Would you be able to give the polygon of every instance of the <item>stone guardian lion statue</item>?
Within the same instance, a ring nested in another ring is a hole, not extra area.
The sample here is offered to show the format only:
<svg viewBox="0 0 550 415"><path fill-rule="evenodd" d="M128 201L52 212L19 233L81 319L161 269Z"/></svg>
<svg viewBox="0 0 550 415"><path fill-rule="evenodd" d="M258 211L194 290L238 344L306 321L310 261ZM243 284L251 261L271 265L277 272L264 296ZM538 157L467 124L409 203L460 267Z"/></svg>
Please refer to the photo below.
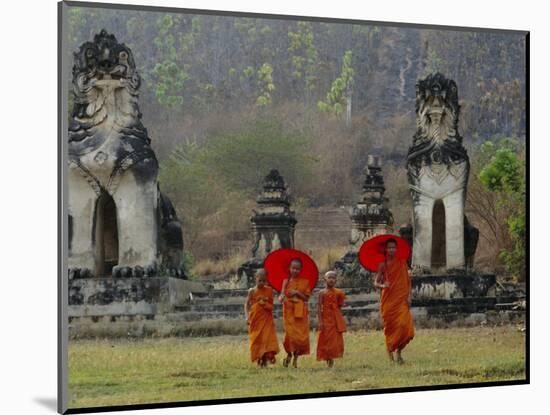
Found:
<svg viewBox="0 0 550 415"><path fill-rule="evenodd" d="M93 42L85 42L74 55L73 78L74 104L69 131L68 207L69 211L69 277L107 276L110 272L115 277L150 276L158 274L161 267L172 276L185 277L182 260L183 242L180 225L172 205L166 196L160 194L157 181L158 163L146 129L142 124L138 101L140 81L131 50L104 30L95 36ZM109 254L112 267L106 262Z"/></svg>
<svg viewBox="0 0 550 415"><path fill-rule="evenodd" d="M468 155L462 144L462 138L458 132L459 106L456 82L439 73L428 76L416 84L416 113L417 129L407 157L407 165L409 186L413 200L414 232L412 266L427 269L432 269L434 244L439 244L446 249L442 252L446 269L464 269L467 263L471 265L477 241L477 230L465 220L464 211L467 185L470 166ZM444 219L441 229L434 229L434 208L437 202L444 208ZM434 240L434 231L436 236L445 234L444 240L438 241ZM466 251L471 258L465 258Z"/></svg>

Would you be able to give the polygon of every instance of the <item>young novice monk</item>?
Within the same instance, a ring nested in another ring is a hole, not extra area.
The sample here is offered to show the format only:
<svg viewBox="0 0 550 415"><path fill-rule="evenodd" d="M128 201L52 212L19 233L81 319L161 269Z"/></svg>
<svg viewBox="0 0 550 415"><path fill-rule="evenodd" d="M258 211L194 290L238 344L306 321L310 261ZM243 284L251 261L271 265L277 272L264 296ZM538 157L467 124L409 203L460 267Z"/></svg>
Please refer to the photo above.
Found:
<svg viewBox="0 0 550 415"><path fill-rule="evenodd" d="M248 325L251 360L257 362L258 366L263 367L267 366L267 363L275 363L275 356L279 351L278 343L273 315L273 292L272 288L266 285L266 271L260 268L256 273L256 286L249 290L247 299L245 305L245 313Z"/></svg>
<svg viewBox="0 0 550 415"><path fill-rule="evenodd" d="M401 353L404 348L414 337L414 328L412 316L410 311L411 295L411 282L406 261L395 257L395 253L397 248L397 243L395 239L391 238L386 241L385 250L385 261L380 264L378 272L375 278L375 286L382 289L380 304L380 309L384 327L384 332L387 350L390 360L394 362L394 353L399 364L403 363Z"/></svg>
<svg viewBox="0 0 550 415"><path fill-rule="evenodd" d="M283 322L285 334L283 345L288 356L283 360L283 365L287 368L293 356L292 363L293 367L297 368L297 360L299 355L305 355L310 353L309 335L309 315L307 302L311 292L308 279L299 277L302 267L302 262L298 259L293 259L290 265L290 277L283 281L282 291L279 299L283 304Z"/></svg>
<svg viewBox="0 0 550 415"><path fill-rule="evenodd" d="M325 360L329 368L335 363L333 359L342 357L344 352L344 347L343 334L346 330L346 324L341 312L341 308L345 299L345 295L342 290L335 288L337 277L336 271L328 271L324 277L326 288L320 291L318 299L318 328L317 351L317 360Z"/></svg>

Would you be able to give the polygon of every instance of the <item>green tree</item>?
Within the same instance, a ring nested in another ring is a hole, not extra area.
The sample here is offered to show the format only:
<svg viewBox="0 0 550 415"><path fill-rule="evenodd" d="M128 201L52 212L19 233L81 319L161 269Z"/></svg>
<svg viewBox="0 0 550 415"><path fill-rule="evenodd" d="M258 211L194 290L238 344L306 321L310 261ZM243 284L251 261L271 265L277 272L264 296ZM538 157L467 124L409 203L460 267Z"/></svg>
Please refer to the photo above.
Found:
<svg viewBox="0 0 550 415"><path fill-rule="evenodd" d="M288 31L289 45L288 50L291 54L292 77L294 82L301 87L304 92L307 104L312 93L316 88L319 80L317 75L319 61L317 48L315 47L313 30L311 22L298 22L296 26L296 31Z"/></svg>
<svg viewBox="0 0 550 415"><path fill-rule="evenodd" d="M161 63L157 63L154 68L153 72L157 78L156 91L156 96L160 104L170 109L178 108L183 105L184 99L183 95L185 83L189 78L189 76L175 61L166 60Z"/></svg>
<svg viewBox="0 0 550 415"><path fill-rule="evenodd" d="M154 65L153 73L156 77L155 94L157 99L160 104L166 108L173 109L181 107L184 101L184 90L185 84L189 77L185 67L178 58L175 42L175 37L172 31L173 27L179 22L180 17L167 14L158 19L157 23L158 29L158 36L153 40L161 61Z"/></svg>
<svg viewBox="0 0 550 415"><path fill-rule="evenodd" d="M329 112L339 117L343 114L344 108L350 105L351 95L354 82L354 76L355 72L352 66L352 62L353 56L352 51L347 50L344 54L342 61L342 68L340 76L334 80L328 93L327 93L325 101L318 101L318 109L323 112Z"/></svg>
<svg viewBox="0 0 550 415"><path fill-rule="evenodd" d="M508 140L499 146L491 142L484 143L481 147L481 151L487 156L493 154L479 174L479 179L488 191L498 193L501 197L499 203L501 208L508 212L507 223L509 232L513 245L511 249L506 249L501 252L501 257L510 272L516 275L521 279L525 279L525 241L526 237L525 216L525 160L512 148L513 142Z"/></svg>
<svg viewBox="0 0 550 415"><path fill-rule="evenodd" d="M257 80L259 91L259 95L256 100L256 106L263 107L269 105L272 101L272 94L275 89L272 76L273 72L273 68L270 64L264 63L257 72Z"/></svg>

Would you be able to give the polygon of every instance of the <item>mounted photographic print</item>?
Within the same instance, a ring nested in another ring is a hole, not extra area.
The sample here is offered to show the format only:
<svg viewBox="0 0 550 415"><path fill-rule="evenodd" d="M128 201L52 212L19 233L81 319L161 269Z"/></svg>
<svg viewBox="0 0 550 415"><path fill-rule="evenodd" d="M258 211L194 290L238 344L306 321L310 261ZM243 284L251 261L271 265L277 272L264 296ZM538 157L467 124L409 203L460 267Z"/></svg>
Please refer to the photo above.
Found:
<svg viewBox="0 0 550 415"><path fill-rule="evenodd" d="M59 285L59 413L69 413L412 391L460 387L523 384L529 382L528 337L528 111L528 32L92 3L59 2L59 186L60 260Z"/></svg>

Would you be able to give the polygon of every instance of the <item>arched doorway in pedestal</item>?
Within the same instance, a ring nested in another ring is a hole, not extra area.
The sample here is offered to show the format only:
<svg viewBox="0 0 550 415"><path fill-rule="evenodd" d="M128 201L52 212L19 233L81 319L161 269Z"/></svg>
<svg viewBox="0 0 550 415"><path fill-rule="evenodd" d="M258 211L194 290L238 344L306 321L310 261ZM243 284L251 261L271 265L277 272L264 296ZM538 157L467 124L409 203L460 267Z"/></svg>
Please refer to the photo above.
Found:
<svg viewBox="0 0 550 415"><path fill-rule="evenodd" d="M434 205L432 217L432 239L431 262L431 266L432 270L436 270L446 268L447 263L446 258L446 217L444 204L441 200L437 200Z"/></svg>
<svg viewBox="0 0 550 415"><path fill-rule="evenodd" d="M96 272L96 277L111 276L113 267L118 264L118 239L117 216L117 211L115 203L112 197L104 191L99 198L96 205L95 224L95 236L94 240L95 244Z"/></svg>

